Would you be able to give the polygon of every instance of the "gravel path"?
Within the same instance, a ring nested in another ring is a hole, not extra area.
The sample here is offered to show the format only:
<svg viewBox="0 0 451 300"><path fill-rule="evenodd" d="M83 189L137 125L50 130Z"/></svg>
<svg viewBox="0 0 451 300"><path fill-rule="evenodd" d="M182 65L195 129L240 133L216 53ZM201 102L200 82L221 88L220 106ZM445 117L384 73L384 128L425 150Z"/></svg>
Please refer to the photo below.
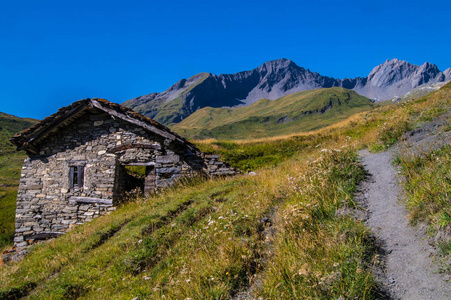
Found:
<svg viewBox="0 0 451 300"><path fill-rule="evenodd" d="M363 200L369 211L367 223L373 230L376 236L382 243L384 254L385 272L380 279L394 299L451 299L451 284L444 281L441 275L437 273L437 267L433 265L431 255L433 250L424 238L421 232L417 231L408 224L407 213L398 200L401 190L397 182L397 173L391 163L392 156L391 152L372 154L365 150L360 152L362 163L371 176L361 187Z"/></svg>

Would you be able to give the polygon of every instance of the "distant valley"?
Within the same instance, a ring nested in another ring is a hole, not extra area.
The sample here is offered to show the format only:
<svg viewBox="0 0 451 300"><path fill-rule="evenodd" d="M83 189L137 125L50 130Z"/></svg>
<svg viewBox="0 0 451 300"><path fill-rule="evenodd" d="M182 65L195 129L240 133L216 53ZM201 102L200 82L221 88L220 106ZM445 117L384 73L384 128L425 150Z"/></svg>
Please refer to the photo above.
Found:
<svg viewBox="0 0 451 300"><path fill-rule="evenodd" d="M224 107L237 107L248 106L261 99L275 100L287 95L307 90L335 87L341 87L352 90L377 102L399 97L420 86L451 80L451 67L441 72L436 65L427 62L420 66L396 59L388 60L373 69L367 77L360 77L349 79L339 79L320 75L320 74L298 66L292 61L287 58L267 62L255 69L234 74L224 74L216 75L209 73L202 73L195 75L188 79L181 80L162 93L153 93L134 98L124 102L123 104L146 116L166 125L180 122L198 110L207 107L219 108Z"/></svg>

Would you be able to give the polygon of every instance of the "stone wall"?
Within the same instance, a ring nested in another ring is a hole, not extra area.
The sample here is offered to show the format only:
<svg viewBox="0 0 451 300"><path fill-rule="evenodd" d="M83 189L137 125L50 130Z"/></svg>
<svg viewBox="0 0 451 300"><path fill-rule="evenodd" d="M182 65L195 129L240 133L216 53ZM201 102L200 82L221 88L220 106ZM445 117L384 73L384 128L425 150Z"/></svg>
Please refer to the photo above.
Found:
<svg viewBox="0 0 451 300"><path fill-rule="evenodd" d="M192 176L196 174L203 174L211 177L237 175L238 171L219 161L219 156L198 156L181 145L174 145L163 138L147 131L140 127L118 119L114 119L108 114L90 112L50 135L39 145L39 155L32 155L24 161L17 198L15 245L20 249L37 241L60 235L72 227L113 211L125 190L124 180L124 165L142 165L148 167L149 173L146 177L145 184L150 189L156 190L167 187L183 176ZM70 187L70 166L82 166L84 172L83 185L79 187Z"/></svg>
<svg viewBox="0 0 451 300"><path fill-rule="evenodd" d="M213 177L217 177L234 176L242 173L237 169L231 167L226 163L219 160L221 156L217 155L204 155L204 159L206 164L205 172L210 176Z"/></svg>

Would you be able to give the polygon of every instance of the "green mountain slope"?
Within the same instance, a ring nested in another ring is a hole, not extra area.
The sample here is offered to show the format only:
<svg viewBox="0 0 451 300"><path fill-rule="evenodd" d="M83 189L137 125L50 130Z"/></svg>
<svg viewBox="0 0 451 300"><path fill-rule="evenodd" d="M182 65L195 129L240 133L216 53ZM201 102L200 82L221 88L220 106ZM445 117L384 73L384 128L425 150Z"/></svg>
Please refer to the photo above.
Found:
<svg viewBox="0 0 451 300"><path fill-rule="evenodd" d="M18 117L3 113L0 113L0 249L7 245L12 244L12 240L14 233L14 224L15 208L17 189L19 183L20 171L25 155L22 153L17 153L14 146L10 143L8 139L15 134L29 127L38 121L37 120Z"/></svg>
<svg viewBox="0 0 451 300"><path fill-rule="evenodd" d="M342 88L330 88L305 91L285 96L276 100L261 99L250 106L232 109L228 108L214 108L208 107L198 110L180 123L172 125L172 129L184 136L190 138L218 138L235 139L268 137L318 129L337 122L359 112L370 110L376 106L367 98L353 91Z"/></svg>
<svg viewBox="0 0 451 300"><path fill-rule="evenodd" d="M37 122L37 120L26 118L21 118L11 115L0 112L0 155L10 154L15 152L15 147L10 143L8 139L15 134L29 127Z"/></svg>

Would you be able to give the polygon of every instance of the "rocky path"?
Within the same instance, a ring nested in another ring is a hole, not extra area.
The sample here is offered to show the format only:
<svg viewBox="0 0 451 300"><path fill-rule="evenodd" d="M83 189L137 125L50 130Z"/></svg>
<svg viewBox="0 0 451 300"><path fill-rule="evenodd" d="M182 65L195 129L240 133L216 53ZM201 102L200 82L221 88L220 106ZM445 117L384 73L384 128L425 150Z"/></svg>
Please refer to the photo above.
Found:
<svg viewBox="0 0 451 300"><path fill-rule="evenodd" d="M451 284L444 281L441 275L437 273L437 266L433 265L431 255L432 249L424 238L421 232L417 231L408 224L407 213L398 199L402 191L397 182L397 173L391 163L392 153L386 152L371 154L367 150L360 152L363 165L370 174L369 180L362 185L362 198L369 211L367 222L368 226L372 228L376 236L382 243L384 252L385 272L380 278L393 299L451 299Z"/></svg>

